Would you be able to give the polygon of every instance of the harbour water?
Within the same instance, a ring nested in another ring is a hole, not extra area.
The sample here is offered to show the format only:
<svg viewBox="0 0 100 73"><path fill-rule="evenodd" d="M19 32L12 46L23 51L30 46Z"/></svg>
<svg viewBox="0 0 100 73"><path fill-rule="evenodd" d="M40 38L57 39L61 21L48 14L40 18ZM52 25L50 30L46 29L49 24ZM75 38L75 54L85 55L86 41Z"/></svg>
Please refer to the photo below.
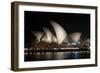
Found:
<svg viewBox="0 0 100 73"><path fill-rule="evenodd" d="M64 51L56 52L58 51L54 52L25 52L24 59L24 61L38 61L51 60L64 60L77 59L85 59L90 58L90 51L88 50L86 51Z"/></svg>

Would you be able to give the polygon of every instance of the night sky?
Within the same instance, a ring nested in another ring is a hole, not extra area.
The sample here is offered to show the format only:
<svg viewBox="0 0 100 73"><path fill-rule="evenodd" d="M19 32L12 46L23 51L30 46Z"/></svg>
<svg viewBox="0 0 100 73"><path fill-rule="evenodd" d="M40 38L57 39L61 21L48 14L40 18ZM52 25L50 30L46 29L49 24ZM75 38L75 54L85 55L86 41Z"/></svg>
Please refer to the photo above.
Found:
<svg viewBox="0 0 100 73"><path fill-rule="evenodd" d="M90 14L81 14L77 13L79 14L71 13L57 13L53 12L55 13L51 12L37 12L29 11L25 11L24 13L25 19L24 17L25 22L24 20L25 25L24 30L25 36L24 34L25 38L24 40L26 41L24 42L25 46L23 47L27 48L25 47L30 47L32 42L33 41L35 37L33 36L32 31L43 31L42 27L44 26L52 30L53 29L50 23L50 21L54 21L58 23L65 29L68 34L75 32L80 32L82 33L82 37L80 38L90 38Z"/></svg>

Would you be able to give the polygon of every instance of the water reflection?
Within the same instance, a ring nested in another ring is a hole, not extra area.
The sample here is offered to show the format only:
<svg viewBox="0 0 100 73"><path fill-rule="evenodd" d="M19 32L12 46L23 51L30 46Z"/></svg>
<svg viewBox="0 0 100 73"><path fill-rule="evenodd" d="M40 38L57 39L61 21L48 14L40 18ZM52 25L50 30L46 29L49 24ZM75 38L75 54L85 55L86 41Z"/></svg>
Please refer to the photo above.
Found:
<svg viewBox="0 0 100 73"><path fill-rule="evenodd" d="M78 52L75 52L74 54L74 58L77 59L78 59L79 56Z"/></svg>
<svg viewBox="0 0 100 73"><path fill-rule="evenodd" d="M26 51L25 55L25 59L23 60L28 61L35 61L48 60L57 60L70 59L83 59L90 58L90 51L68 51L66 52L35 52L27 53Z"/></svg>

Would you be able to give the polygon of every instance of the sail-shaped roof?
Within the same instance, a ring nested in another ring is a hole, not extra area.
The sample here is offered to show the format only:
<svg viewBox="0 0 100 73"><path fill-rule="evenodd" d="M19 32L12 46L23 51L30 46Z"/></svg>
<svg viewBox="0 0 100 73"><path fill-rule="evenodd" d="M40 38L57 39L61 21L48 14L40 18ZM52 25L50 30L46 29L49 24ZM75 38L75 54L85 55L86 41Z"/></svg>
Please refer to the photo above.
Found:
<svg viewBox="0 0 100 73"><path fill-rule="evenodd" d="M66 38L67 34L63 27L57 23L53 21L51 21L51 23L53 27L56 34L58 44L61 44Z"/></svg>

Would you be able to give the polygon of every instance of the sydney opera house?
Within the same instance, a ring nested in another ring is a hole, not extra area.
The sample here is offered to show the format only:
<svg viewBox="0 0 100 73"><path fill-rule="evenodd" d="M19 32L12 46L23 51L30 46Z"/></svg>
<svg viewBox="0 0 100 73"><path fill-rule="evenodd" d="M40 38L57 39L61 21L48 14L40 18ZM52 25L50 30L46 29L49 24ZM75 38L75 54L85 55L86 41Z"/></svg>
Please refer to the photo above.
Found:
<svg viewBox="0 0 100 73"><path fill-rule="evenodd" d="M90 58L90 38L85 39L81 39L81 37L82 33L80 32L75 32L68 34L65 30L61 25L54 21L50 21L50 23L52 27L53 30L49 29L49 28L44 26L40 28L44 30L42 32L38 31L31 31L31 32L35 37L34 41L32 42L32 46L29 48L25 48L25 61L33 61L48 60L55 60L70 59L79 59Z"/></svg>

